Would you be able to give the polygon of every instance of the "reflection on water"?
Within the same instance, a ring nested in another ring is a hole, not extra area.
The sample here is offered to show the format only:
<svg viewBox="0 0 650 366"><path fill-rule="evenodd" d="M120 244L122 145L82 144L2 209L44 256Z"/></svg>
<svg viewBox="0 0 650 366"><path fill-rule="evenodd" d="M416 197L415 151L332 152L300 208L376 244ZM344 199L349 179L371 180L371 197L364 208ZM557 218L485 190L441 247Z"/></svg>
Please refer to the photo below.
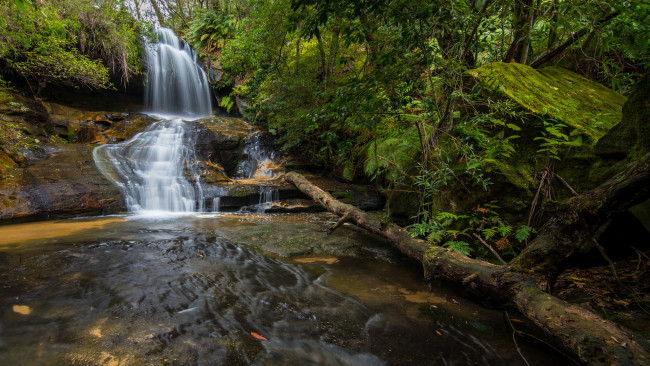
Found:
<svg viewBox="0 0 650 366"><path fill-rule="evenodd" d="M219 234L219 225L237 226L238 217L184 218L171 221L113 218L59 222L76 230L74 234L44 239L37 227L56 227L55 223L26 224L0 228L0 365L76 364L101 365L197 364L202 365L339 365L424 364L485 365L522 363L507 340L510 334L494 318L494 313L475 306L449 303L450 292L427 292L418 274L386 261L319 256L283 261L248 250L242 244L223 239ZM277 218L278 231L291 216ZM21 237L8 240L11 232L23 232ZM256 223L249 217L242 230ZM472 317L480 311L484 313L482 318Z"/></svg>

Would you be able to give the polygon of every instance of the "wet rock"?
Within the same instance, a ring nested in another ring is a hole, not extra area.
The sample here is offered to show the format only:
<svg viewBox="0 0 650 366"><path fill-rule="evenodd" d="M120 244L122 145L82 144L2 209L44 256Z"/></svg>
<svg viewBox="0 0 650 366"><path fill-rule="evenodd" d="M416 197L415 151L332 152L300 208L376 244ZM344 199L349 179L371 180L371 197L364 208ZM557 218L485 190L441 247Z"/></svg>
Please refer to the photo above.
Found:
<svg viewBox="0 0 650 366"><path fill-rule="evenodd" d="M235 99L237 109L240 115L244 116L247 110L251 107L249 103L244 99L239 96L236 96Z"/></svg>
<svg viewBox="0 0 650 366"><path fill-rule="evenodd" d="M31 162L27 167L10 169L9 174L0 179L0 221L11 222L114 213L124 210L123 200L118 188L105 179L95 166L92 156L92 147L76 144L70 144L60 147L47 147L47 158Z"/></svg>
<svg viewBox="0 0 650 366"><path fill-rule="evenodd" d="M12 120L16 118L23 120L31 124L44 124L48 119L48 114L44 105L36 101L14 93L6 93L5 97L0 99L0 114Z"/></svg>
<svg viewBox="0 0 650 366"><path fill-rule="evenodd" d="M122 114L123 119L118 121L114 121L103 133L108 143L114 143L129 140L138 133L143 131L150 125L157 120L157 119L146 114L133 112L132 113ZM104 123L100 120L94 123Z"/></svg>
<svg viewBox="0 0 650 366"><path fill-rule="evenodd" d="M289 257L314 254L324 255L358 257L368 256L368 250L375 250L374 256L383 251L381 255L386 258L391 257L389 246L384 239L366 232L362 229L346 224L341 226L330 235L327 235L327 229L339 219L331 214L315 215L297 215L275 215L267 222L255 218L251 219L251 224L247 225L246 230L236 226L228 226L220 227L218 234L229 240L240 243L244 243L253 249L282 257Z"/></svg>
<svg viewBox="0 0 650 366"><path fill-rule="evenodd" d="M129 113L123 113L99 111L86 111L54 103L43 103L49 115L49 123L52 133L69 142L98 143L117 142L129 139L137 133L142 131L156 119L145 114L135 112Z"/></svg>

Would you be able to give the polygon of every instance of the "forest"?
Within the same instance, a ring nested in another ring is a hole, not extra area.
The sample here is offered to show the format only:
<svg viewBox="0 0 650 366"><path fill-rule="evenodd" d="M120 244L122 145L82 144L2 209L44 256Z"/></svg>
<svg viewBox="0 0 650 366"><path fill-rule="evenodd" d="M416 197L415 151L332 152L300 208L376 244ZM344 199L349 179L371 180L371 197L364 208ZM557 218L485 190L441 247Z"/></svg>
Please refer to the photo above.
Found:
<svg viewBox="0 0 650 366"><path fill-rule="evenodd" d="M314 186L289 173L286 179L345 220L387 237L409 256L422 263L428 279L443 279L462 284L470 297L497 306L514 307L533 321L581 364L650 364L650 75L650 3L644 0L475 0L451 1L391 0L8 0L0 3L0 102L6 106L18 100L54 101L60 91L104 98L125 94L141 96L146 79L146 47L157 39L156 27L170 28L196 50L196 58L207 75L214 107L222 114L237 116L267 132L277 150L289 157L287 171L316 171L342 182L375 187L385 198L384 208L371 214L343 207L314 192ZM36 135L7 118L0 120L0 174L25 165L48 144L74 143L80 130L60 134L51 129ZM567 313L577 317L555 322Z"/></svg>

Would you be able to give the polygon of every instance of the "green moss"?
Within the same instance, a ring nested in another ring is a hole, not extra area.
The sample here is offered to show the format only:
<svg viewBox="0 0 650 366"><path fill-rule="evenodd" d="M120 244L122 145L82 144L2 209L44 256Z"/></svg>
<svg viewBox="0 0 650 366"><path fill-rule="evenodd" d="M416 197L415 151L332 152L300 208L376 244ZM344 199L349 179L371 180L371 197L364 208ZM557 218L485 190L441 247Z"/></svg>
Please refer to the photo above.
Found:
<svg viewBox="0 0 650 366"><path fill-rule="evenodd" d="M532 113L548 116L564 122L596 140L605 134L608 129L621 120L622 112L622 107L627 98L620 94L570 71L556 67L549 67L539 70L521 64L495 62L474 70L469 70L468 74L478 80L482 85L492 92L504 95Z"/></svg>
<svg viewBox="0 0 650 366"><path fill-rule="evenodd" d="M235 184L235 185L230 186L227 194L228 196L241 197L256 193L256 187L251 185L239 185Z"/></svg>
<svg viewBox="0 0 650 366"><path fill-rule="evenodd" d="M352 193L346 192L334 191L336 192L331 192L331 195L335 198L339 200L351 200L355 197L351 194Z"/></svg>
<svg viewBox="0 0 650 366"><path fill-rule="evenodd" d="M537 294L544 293L543 291L537 288L532 287L528 287L524 289L527 294Z"/></svg>

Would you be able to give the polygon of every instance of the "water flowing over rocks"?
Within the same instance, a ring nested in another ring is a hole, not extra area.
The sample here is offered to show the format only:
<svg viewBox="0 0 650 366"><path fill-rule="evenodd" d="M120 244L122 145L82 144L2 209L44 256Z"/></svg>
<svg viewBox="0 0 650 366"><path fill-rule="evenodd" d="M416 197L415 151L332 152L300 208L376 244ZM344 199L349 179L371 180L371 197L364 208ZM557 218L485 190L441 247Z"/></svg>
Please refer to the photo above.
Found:
<svg viewBox="0 0 650 366"><path fill-rule="evenodd" d="M99 143L114 143L126 141L144 130L157 119L146 114L133 112L127 113L108 111L86 111L54 103L40 103L17 96L12 107L6 105L0 112L0 117L13 122L32 133L31 137L40 139L40 143L32 150L10 154L0 147L0 223L119 213L126 209L124 198L119 189L102 175L92 162L92 149ZM250 212L257 212L261 202L266 213L303 212L320 212L324 210L282 179L282 165L287 158L277 158L277 163L263 165L258 175L250 167L251 161L260 157L260 151L272 151L273 145L269 135L239 118L215 116L186 122L190 133L195 135L197 158L203 190L205 212L232 212L244 209ZM379 209L383 208L383 197L371 187L345 184L313 174L309 177L346 202L357 205L365 210ZM262 202L265 195L276 202ZM247 173L237 172L248 164ZM266 175L271 170L276 176ZM215 208L215 199L219 204Z"/></svg>

